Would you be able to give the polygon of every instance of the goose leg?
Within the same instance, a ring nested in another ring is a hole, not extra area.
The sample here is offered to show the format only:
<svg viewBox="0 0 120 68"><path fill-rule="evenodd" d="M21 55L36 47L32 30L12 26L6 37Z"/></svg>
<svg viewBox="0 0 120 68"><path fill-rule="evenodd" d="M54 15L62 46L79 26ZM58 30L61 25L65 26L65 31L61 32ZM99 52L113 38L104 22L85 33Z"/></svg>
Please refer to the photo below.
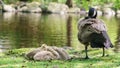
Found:
<svg viewBox="0 0 120 68"><path fill-rule="evenodd" d="M89 59L87 52L87 44L85 47L85 52L86 56L85 59Z"/></svg>
<svg viewBox="0 0 120 68"><path fill-rule="evenodd" d="M103 46L103 53L102 57L106 56L105 55L105 50Z"/></svg>

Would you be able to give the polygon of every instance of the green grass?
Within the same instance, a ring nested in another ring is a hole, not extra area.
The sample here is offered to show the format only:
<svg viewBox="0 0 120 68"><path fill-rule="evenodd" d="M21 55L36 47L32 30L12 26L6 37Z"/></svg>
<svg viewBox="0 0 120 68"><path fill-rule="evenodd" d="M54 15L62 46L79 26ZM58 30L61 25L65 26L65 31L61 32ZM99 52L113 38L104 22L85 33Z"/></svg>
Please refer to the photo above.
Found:
<svg viewBox="0 0 120 68"><path fill-rule="evenodd" d="M26 48L22 48L24 49L18 49L10 50L4 53L0 53L0 68L117 68L117 67L119 68L120 66L120 54L118 53L114 53L114 51L112 51L112 49L108 51L107 52L107 56L103 57L101 57L102 53L102 50L100 49L90 49L89 52L89 57L91 58L86 60L82 57L84 57L84 51L74 50L70 50L68 51L69 53L72 57L72 59L70 60L59 60L43 61L37 61L29 60L25 59L24 54L30 50L32 49L28 48L30 49Z"/></svg>

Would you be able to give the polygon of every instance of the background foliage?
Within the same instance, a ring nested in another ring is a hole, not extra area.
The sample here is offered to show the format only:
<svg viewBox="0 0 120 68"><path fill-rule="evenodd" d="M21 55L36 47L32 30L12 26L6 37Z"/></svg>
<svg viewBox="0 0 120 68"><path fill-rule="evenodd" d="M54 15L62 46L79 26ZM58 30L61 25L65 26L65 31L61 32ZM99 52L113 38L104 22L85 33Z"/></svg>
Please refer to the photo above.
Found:
<svg viewBox="0 0 120 68"><path fill-rule="evenodd" d="M97 5L101 5L111 3L113 3L113 9L118 10L116 9L120 9L120 0L72 0L74 5L79 6L77 7L82 7L86 9L88 9L89 6ZM12 3L13 4L19 1L23 1L28 2L37 1L41 3L46 3L44 4L51 2L65 3L67 0L3 0L5 3L10 4Z"/></svg>

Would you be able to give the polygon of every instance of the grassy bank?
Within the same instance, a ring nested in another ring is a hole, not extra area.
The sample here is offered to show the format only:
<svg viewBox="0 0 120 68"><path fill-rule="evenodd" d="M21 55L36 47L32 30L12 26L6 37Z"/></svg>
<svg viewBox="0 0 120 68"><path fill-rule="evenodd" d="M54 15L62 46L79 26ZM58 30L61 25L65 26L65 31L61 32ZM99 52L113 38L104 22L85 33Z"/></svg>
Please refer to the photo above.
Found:
<svg viewBox="0 0 120 68"><path fill-rule="evenodd" d="M0 68L117 68L117 67L119 68L120 66L120 55L119 53L115 53L111 50L110 49L107 53L107 56L103 57L101 57L102 51L101 53L101 49L97 50L99 49L95 49L89 50L89 53L90 59L87 60L83 59L84 53L84 51L74 50L68 50L69 54L71 55L73 59L69 60L59 60L43 61L38 61L28 60L24 58L24 54L30 50L32 49L25 48L23 49L18 49L10 50L5 53L0 53Z"/></svg>

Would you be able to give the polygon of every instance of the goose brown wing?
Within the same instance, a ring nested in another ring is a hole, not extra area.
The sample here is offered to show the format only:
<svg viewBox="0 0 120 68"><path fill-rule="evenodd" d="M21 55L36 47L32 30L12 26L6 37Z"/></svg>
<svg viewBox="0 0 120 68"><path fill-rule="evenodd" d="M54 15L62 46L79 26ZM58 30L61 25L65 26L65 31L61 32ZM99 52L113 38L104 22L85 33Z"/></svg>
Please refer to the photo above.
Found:
<svg viewBox="0 0 120 68"><path fill-rule="evenodd" d="M94 31L98 33L102 32L103 31L107 31L106 26L102 20L98 19L81 19L83 20L79 20L78 25L78 29L80 33L86 25L90 25L89 28L90 31Z"/></svg>

